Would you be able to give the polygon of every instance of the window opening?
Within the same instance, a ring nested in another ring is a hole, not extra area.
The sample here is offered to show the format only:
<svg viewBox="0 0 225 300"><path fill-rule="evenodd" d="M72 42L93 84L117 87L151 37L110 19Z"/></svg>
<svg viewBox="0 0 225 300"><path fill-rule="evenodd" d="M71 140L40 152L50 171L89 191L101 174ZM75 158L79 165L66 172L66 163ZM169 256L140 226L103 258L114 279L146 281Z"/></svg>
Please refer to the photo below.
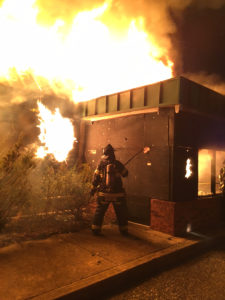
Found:
<svg viewBox="0 0 225 300"><path fill-rule="evenodd" d="M212 167L213 151L208 149L200 149L198 153L198 195L200 196L211 195L212 193L211 182L212 184Z"/></svg>

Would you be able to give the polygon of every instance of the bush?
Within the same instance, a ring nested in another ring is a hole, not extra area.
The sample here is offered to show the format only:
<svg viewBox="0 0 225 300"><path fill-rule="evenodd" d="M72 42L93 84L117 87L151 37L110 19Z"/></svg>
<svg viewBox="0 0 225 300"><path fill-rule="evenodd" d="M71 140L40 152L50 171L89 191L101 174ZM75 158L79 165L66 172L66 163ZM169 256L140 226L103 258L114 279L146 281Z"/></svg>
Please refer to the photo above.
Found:
<svg viewBox="0 0 225 300"><path fill-rule="evenodd" d="M17 215L24 207L28 207L31 194L31 185L28 179L28 175L31 169L35 167L32 153L26 149L23 148L21 144L18 143L4 156L0 158L0 231L2 230L8 221L9 217Z"/></svg>
<svg viewBox="0 0 225 300"><path fill-rule="evenodd" d="M51 156L49 156L44 159L35 159L33 153L19 144L17 144L6 155L0 158L0 232L11 219L10 217L22 215L27 218L27 227L23 229L26 231L33 221L45 215L47 219L50 217L51 213L61 220L67 214L66 219L72 219L79 222L84 220L83 218L89 203L92 174L90 167L86 164L69 168L65 162L60 163Z"/></svg>
<svg viewBox="0 0 225 300"><path fill-rule="evenodd" d="M48 157L44 159L36 170L36 174L40 180L40 184L39 209L43 209L42 210L47 213L52 212L58 213L62 211L67 211L74 216L75 220L81 221L83 217L83 213L88 205L90 197L90 193L92 174L90 167L86 164L69 168L65 162L60 163L55 160L50 155Z"/></svg>

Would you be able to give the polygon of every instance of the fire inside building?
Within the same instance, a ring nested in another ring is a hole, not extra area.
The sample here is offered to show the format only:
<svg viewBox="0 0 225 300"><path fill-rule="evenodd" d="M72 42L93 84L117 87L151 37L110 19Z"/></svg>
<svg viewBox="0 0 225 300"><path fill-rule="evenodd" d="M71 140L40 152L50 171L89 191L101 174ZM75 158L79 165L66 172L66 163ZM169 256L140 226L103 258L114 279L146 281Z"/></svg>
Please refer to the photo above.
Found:
<svg viewBox="0 0 225 300"><path fill-rule="evenodd" d="M98 98L82 103L83 111L83 117L80 126L80 140L79 157L95 168L106 144L111 143L116 150L116 158L125 163L130 175L124 181L127 196L129 216L129 221L149 226L155 230L174 235L181 235L188 231L201 231L218 226L223 222L225 213L222 209L222 198L218 180L219 171L225 159L225 97L209 89L182 77L178 77L150 85Z"/></svg>

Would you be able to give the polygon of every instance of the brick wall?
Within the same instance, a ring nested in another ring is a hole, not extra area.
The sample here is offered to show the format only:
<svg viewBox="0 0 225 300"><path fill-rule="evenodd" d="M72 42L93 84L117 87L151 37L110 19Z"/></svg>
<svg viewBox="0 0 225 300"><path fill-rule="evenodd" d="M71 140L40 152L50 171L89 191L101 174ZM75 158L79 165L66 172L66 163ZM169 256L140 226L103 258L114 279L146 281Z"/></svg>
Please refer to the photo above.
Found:
<svg viewBox="0 0 225 300"><path fill-rule="evenodd" d="M217 197L201 198L192 201L178 202L174 202L166 201L155 199L151 199L151 229L174 235L184 235L187 229L187 225L190 224L192 231L204 232L211 229L218 227L221 225L223 219L222 206L222 200L220 196L215 196Z"/></svg>

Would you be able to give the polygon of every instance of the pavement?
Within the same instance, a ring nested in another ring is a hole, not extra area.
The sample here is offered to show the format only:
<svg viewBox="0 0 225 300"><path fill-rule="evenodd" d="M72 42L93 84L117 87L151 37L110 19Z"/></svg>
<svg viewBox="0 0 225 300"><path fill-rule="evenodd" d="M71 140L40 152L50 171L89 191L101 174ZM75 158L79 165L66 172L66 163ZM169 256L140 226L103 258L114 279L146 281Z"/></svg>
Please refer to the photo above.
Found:
<svg viewBox="0 0 225 300"><path fill-rule="evenodd" d="M71 233L54 235L46 239L40 240L27 241L0 248L0 300L23 299L47 300L56 299L105 299L114 291L130 283L151 275L182 262L186 259L212 246L225 240L225 227L204 235L193 232L188 233L185 237L175 237L159 232L151 230L150 227L136 224L129 222L129 229L130 235L125 237L120 234L116 225L108 225L103 227L103 236L93 236L89 229Z"/></svg>

